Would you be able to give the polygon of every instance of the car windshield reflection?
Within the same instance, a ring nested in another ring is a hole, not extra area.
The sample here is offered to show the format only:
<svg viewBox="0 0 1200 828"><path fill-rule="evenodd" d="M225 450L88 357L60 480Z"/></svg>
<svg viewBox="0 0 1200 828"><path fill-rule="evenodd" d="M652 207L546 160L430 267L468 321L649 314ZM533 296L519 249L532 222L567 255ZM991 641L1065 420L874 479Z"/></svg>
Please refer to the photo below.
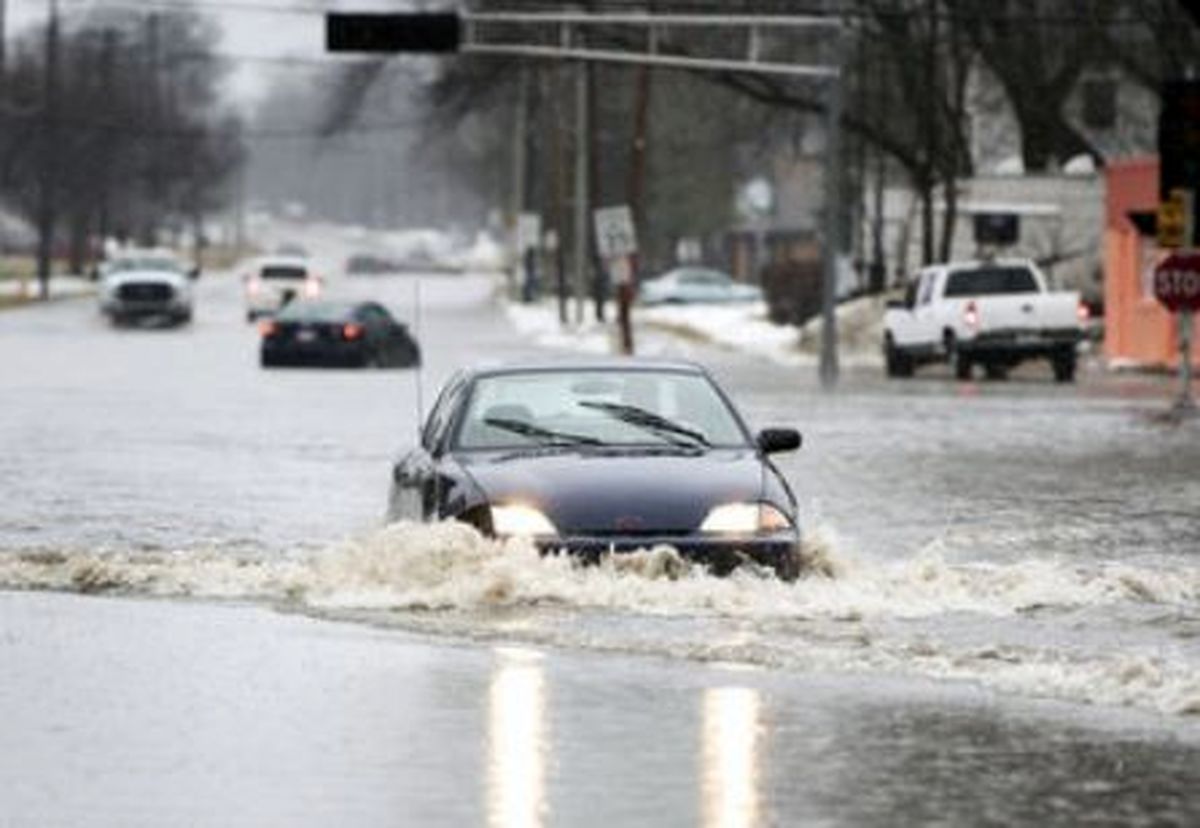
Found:
<svg viewBox="0 0 1200 828"><path fill-rule="evenodd" d="M663 446L679 448L748 447L747 433L722 396L705 376L685 372L605 369L590 371L540 371L505 373L482 377L476 382L457 434L456 449L514 449L540 445L617 446Z"/></svg>

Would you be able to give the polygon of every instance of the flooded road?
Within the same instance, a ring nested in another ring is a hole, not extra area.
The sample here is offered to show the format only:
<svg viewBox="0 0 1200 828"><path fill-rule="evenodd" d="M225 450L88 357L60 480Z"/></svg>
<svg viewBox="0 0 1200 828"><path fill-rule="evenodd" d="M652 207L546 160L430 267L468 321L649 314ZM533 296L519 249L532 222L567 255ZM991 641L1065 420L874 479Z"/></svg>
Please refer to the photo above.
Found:
<svg viewBox="0 0 1200 828"><path fill-rule="evenodd" d="M244 323L236 279L215 274L200 280L196 323L183 330L110 330L86 300L0 314L0 447L0 661L0 742L0 824L622 824L764 825L785 823L1010 822L1195 823L1200 814L1200 431L1156 421L1172 389L1164 379L1086 374L1078 387L1059 387L1037 370L1006 383L957 384L938 376L891 384L869 371L850 372L836 394L820 394L812 373L651 335L644 349L706 362L756 426L793 425L805 432L805 448L781 463L797 492L818 573L791 586L747 572L722 581L692 570L675 580L668 549L585 570L481 539L462 527L381 527L390 462L416 435L417 389L412 372L266 371L258 368L255 330ZM421 278L426 400L458 365L530 354L494 303L490 277ZM334 293L377 297L415 326L415 279L330 276Z"/></svg>

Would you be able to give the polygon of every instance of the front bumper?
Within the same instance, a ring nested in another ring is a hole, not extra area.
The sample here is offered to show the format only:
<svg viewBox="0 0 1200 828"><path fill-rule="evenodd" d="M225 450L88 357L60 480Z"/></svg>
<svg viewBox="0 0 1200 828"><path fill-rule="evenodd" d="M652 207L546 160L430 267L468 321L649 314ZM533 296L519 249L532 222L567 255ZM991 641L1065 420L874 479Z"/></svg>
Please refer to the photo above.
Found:
<svg viewBox="0 0 1200 828"><path fill-rule="evenodd" d="M162 301L146 301L110 300L102 304L102 312L115 319L125 319L159 317L186 318L190 313L190 307L187 303L178 300Z"/></svg>
<svg viewBox="0 0 1200 828"><path fill-rule="evenodd" d="M671 546L686 560L704 566L716 575L726 575L748 561L774 570L779 576L791 580L798 574L799 533L786 532L769 535L743 538L735 537L712 537L700 535L630 535L576 536L534 539L535 544L541 554L569 554L589 563L596 563L608 554L625 554L660 546Z"/></svg>

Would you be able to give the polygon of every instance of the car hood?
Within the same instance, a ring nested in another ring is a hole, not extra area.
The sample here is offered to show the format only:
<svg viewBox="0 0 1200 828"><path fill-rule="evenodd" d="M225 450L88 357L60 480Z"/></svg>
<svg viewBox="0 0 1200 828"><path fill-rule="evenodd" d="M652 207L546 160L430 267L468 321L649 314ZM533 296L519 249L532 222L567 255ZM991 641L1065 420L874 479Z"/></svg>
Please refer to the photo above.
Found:
<svg viewBox="0 0 1200 828"><path fill-rule="evenodd" d="M456 458L490 503L521 502L539 507L563 534L589 534L688 533L697 529L713 506L728 502L757 500L764 497L764 483L774 475L751 448L711 450L701 453L656 450L610 452L601 450L530 450L458 453Z"/></svg>
<svg viewBox="0 0 1200 828"><path fill-rule="evenodd" d="M186 276L167 270L163 271L151 270L131 270L108 275L104 280L105 287L112 289L128 283L144 284L149 283L166 284L177 290L183 290L188 284Z"/></svg>

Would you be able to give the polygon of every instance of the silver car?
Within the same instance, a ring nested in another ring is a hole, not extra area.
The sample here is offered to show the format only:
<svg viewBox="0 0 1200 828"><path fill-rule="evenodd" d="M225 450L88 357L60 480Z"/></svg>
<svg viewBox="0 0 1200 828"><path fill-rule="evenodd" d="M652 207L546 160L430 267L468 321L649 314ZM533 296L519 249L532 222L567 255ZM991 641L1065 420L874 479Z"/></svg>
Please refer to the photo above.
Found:
<svg viewBox="0 0 1200 828"><path fill-rule="evenodd" d="M761 289L755 286L737 282L729 275L717 270L698 267L681 267L642 283L639 292L640 302L645 305L747 302L761 301L763 297Z"/></svg>
<svg viewBox="0 0 1200 828"><path fill-rule="evenodd" d="M185 324L191 321L193 314L193 299L191 281L197 273L194 269L190 269L170 251L158 250L129 250L118 255L103 265L99 298L101 312L115 324L121 324L140 319L155 318L175 324Z"/></svg>

